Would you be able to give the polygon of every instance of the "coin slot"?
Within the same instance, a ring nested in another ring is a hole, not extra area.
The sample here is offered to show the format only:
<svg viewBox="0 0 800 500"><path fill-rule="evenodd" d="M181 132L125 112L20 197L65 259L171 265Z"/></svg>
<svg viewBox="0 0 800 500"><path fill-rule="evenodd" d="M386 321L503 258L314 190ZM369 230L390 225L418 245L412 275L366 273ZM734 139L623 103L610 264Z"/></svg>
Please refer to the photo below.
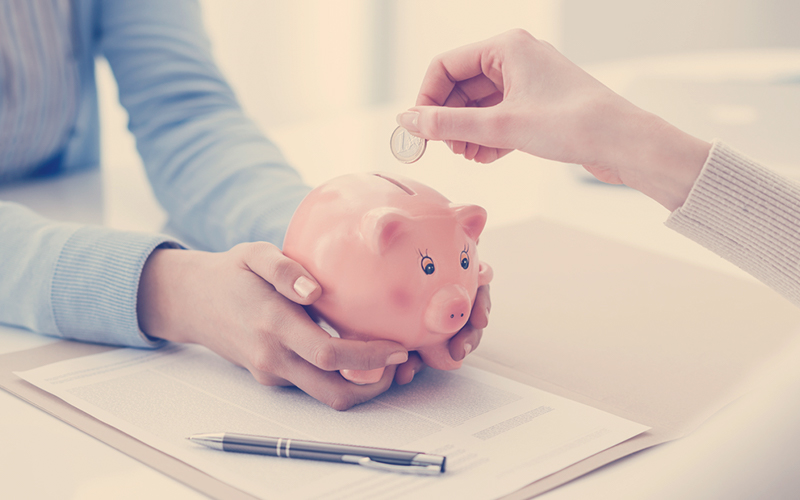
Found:
<svg viewBox="0 0 800 500"><path fill-rule="evenodd" d="M416 194L413 190L399 181L386 176L381 174L373 174L377 177L379 177L395 185L404 191L408 194L412 196Z"/></svg>

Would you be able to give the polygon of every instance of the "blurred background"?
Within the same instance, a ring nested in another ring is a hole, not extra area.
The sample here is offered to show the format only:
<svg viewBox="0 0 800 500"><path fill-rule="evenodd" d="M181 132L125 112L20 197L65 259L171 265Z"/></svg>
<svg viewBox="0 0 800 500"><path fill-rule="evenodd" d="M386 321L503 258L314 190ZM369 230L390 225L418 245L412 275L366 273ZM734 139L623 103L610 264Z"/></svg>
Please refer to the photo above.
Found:
<svg viewBox="0 0 800 500"><path fill-rule="evenodd" d="M523 28L556 46L562 53L583 66L611 60L690 52L783 47L800 47L800 3L796 0L336 0L201 0L206 24L219 64L232 83L247 110L257 110L256 120L268 127L328 115L361 106L393 102L413 103L418 86L431 59L441 52L515 28Z"/></svg>
<svg viewBox="0 0 800 500"><path fill-rule="evenodd" d="M456 157L442 143L429 143L422 161L402 166L389 154L388 142L398 112L414 104L418 88L431 59L439 53L519 27L548 42L616 92L690 133L709 141L717 137L785 175L800 179L800 1L789 0L200 0L204 20L218 64L232 85L248 115L274 140L311 186L354 169L394 171L434 187L454 201L476 203L488 209L492 225L511 224L533 216L543 217L679 258L703 260L706 265L744 276L739 270L663 228L668 213L661 206L628 189L599 184L578 165L558 165L514 152L488 167ZM106 62L98 60L105 193L105 223L118 227L145 229L166 216L154 200L144 203L141 194L150 191L127 127L127 115L118 102L116 85Z"/></svg>

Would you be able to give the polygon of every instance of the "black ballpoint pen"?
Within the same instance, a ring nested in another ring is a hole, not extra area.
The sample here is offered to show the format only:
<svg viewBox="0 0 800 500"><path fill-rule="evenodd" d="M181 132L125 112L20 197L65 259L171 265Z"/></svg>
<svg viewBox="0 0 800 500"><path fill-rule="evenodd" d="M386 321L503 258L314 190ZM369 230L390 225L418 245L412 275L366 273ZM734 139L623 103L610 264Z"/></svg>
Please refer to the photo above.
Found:
<svg viewBox="0 0 800 500"><path fill-rule="evenodd" d="M396 472L429 475L435 475L445 472L446 456L434 455L417 452L320 442L287 438L261 436L232 433L196 434L187 438L193 442L218 450L276 456L276 457L318 460L353 464L376 469Z"/></svg>

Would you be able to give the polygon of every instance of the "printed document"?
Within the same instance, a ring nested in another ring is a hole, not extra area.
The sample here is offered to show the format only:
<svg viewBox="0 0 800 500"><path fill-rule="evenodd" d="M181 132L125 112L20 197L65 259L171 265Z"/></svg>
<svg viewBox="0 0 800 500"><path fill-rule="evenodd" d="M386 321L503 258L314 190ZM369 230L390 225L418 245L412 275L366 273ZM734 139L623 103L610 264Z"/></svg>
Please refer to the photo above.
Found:
<svg viewBox="0 0 800 500"><path fill-rule="evenodd" d="M409 385L395 386L375 399L346 411L335 411L295 388L260 386L249 373L200 346L170 345L155 351L121 349L61 362L17 374L22 378L111 426L224 482L260 498L383 499L397 498L434 499L444 498L489 499L509 493L647 430L645 426L476 368L466 367L450 372L425 369ZM216 451L186 440L192 434L232 432L417 451L447 456L446 472L436 476L420 476L372 470L353 465Z"/></svg>

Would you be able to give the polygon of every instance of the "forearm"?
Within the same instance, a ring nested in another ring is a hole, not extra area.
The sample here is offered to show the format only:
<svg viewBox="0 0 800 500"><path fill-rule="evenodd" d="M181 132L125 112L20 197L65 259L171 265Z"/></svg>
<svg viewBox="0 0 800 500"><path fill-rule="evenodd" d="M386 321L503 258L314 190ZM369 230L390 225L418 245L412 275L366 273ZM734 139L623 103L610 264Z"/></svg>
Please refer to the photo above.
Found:
<svg viewBox="0 0 800 500"><path fill-rule="evenodd" d="M672 212L683 204L700 172L711 148L711 144L688 134L665 122L660 118L653 116L653 120L657 121L650 130L644 129L645 138L640 144L641 149L636 160L640 166L640 176L631 181L631 186L658 202Z"/></svg>
<svg viewBox="0 0 800 500"><path fill-rule="evenodd" d="M699 177L682 207L674 211L667 221L666 225L706 247L743 269L796 304L800 305L800 187L794 182L778 175L722 143L716 140Z"/></svg>
<svg viewBox="0 0 800 500"><path fill-rule="evenodd" d="M148 257L142 272L138 290L137 315L141 330L151 337L184 343L197 343L201 341L195 336L203 330L193 324L193 320L201 315L202 309L207 309L211 303L201 303L197 301L187 300L191 287L202 292L202 283L195 283L198 274L209 274L203 265L202 252L186 250L157 249Z"/></svg>
<svg viewBox="0 0 800 500"><path fill-rule="evenodd" d="M102 47L119 84L120 100L130 115L130 125L156 196L169 214L171 226L183 237L204 249L222 251L240 242L262 240L280 245L291 214L308 191L297 172L289 166L276 146L266 139L255 124L244 114L231 89L214 63L209 42L202 28L202 20L197 1L122 0L104 4L102 15Z"/></svg>
<svg viewBox="0 0 800 500"><path fill-rule="evenodd" d="M0 322L25 328L40 333L85 341L152 348L157 344L140 332L135 314L139 272L152 249L168 240L161 236L115 231L103 227L58 223L43 218L24 207L10 203L0 203L0 290Z"/></svg>
<svg viewBox="0 0 800 500"><path fill-rule="evenodd" d="M708 156L711 144L684 132L655 115L638 108L615 94L610 94L608 106L601 105L597 114L603 117L601 121L586 120L595 129L584 134L590 143L587 149L594 150L599 163L592 165L587 165L587 169L604 181L603 172L614 172L624 184L645 194L671 211L681 206L688 195Z"/></svg>

